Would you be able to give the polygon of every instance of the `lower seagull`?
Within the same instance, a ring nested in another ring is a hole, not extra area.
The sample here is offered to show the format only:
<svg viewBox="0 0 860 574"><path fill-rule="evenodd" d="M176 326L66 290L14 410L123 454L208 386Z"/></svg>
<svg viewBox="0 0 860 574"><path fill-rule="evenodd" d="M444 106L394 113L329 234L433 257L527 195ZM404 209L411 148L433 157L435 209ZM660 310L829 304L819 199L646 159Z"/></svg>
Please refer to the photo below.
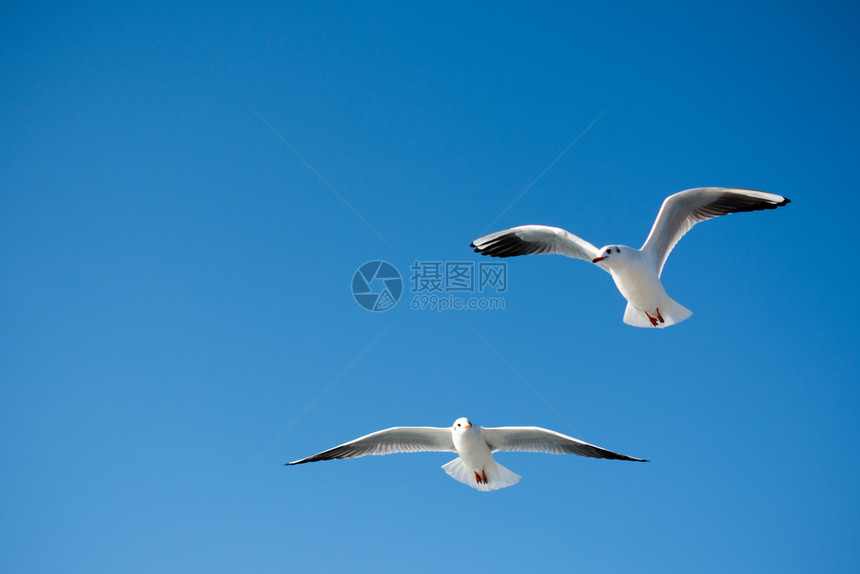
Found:
<svg viewBox="0 0 860 574"><path fill-rule="evenodd" d="M395 427L375 432L309 457L287 463L286 466L318 461L400 453L423 452L455 452L459 457L442 466L446 473L456 480L481 491L489 491L503 488L517 483L521 477L496 462L491 454L501 451L535 452L553 454L573 454L586 457L643 462L648 461L607 450L551 430L537 427L503 427L485 428L472 424L468 418L463 417L456 420L451 427Z"/></svg>

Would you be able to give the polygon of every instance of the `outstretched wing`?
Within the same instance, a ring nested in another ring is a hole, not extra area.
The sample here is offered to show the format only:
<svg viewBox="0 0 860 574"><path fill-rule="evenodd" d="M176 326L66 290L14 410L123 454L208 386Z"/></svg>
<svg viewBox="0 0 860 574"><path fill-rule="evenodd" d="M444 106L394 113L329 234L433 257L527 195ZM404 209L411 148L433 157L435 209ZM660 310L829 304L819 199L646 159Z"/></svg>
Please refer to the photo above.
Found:
<svg viewBox="0 0 860 574"><path fill-rule="evenodd" d="M656 267L659 277L669 254L677 243L696 223L731 213L772 209L791 203L789 199L779 195L753 190L710 187L685 190L672 195L665 199L651 230L641 250L647 254Z"/></svg>
<svg viewBox="0 0 860 574"><path fill-rule="evenodd" d="M591 262L598 254L598 249L590 243L560 228L540 225L525 225L493 233L474 240L471 244L475 252L494 257L507 257L531 254L558 254Z"/></svg>
<svg viewBox="0 0 860 574"><path fill-rule="evenodd" d="M455 452L450 428L422 427L395 427L367 435L317 454L303 459L287 463L287 465L292 465L324 460L329 460L345 458L354 458L370 455L384 455L388 454L432 451Z"/></svg>
<svg viewBox="0 0 860 574"><path fill-rule="evenodd" d="M538 427L497 427L483 429L483 435L491 451L507 451L536 452L554 454L573 454L586 457L633 461L646 461L643 459L632 457L604 449L551 430Z"/></svg>

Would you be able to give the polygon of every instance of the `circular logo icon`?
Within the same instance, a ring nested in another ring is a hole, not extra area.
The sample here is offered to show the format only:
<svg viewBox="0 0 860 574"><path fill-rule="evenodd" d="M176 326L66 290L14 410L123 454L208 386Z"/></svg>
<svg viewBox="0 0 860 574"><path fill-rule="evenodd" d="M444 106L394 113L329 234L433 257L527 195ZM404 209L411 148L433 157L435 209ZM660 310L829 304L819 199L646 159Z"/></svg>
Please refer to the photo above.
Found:
<svg viewBox="0 0 860 574"><path fill-rule="evenodd" d="M377 312L385 311L393 307L400 299L403 289L403 282L400 274L394 266L384 261L370 261L359 267L355 272L352 279L352 292L357 304L370 311Z"/></svg>

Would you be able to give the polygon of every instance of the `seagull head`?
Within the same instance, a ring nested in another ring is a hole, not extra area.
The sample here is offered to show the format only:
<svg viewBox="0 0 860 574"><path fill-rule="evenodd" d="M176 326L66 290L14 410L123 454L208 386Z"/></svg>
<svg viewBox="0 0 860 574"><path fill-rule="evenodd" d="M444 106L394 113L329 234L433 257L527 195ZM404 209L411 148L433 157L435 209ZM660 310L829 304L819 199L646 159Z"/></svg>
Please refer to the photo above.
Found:
<svg viewBox="0 0 860 574"><path fill-rule="evenodd" d="M614 262L624 260L630 250L628 247L619 245L607 245L600 249L597 256L593 258L592 263L596 263L604 262L607 266Z"/></svg>
<svg viewBox="0 0 860 574"><path fill-rule="evenodd" d="M465 417L461 417L456 420L453 425L453 430L456 432L464 432L472 427L472 423L469 419Z"/></svg>

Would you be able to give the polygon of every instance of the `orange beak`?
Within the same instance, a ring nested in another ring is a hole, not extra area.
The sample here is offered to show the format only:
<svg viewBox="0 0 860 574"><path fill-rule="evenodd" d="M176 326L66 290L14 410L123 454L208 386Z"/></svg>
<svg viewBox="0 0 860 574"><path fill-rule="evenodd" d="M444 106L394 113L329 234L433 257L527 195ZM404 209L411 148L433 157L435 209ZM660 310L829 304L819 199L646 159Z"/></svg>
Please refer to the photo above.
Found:
<svg viewBox="0 0 860 574"><path fill-rule="evenodd" d="M467 429L471 428L472 425L470 424L466 424L464 428Z"/></svg>
<svg viewBox="0 0 860 574"><path fill-rule="evenodd" d="M592 263L596 263L601 261L605 259L605 257L597 257L592 260Z"/></svg>

